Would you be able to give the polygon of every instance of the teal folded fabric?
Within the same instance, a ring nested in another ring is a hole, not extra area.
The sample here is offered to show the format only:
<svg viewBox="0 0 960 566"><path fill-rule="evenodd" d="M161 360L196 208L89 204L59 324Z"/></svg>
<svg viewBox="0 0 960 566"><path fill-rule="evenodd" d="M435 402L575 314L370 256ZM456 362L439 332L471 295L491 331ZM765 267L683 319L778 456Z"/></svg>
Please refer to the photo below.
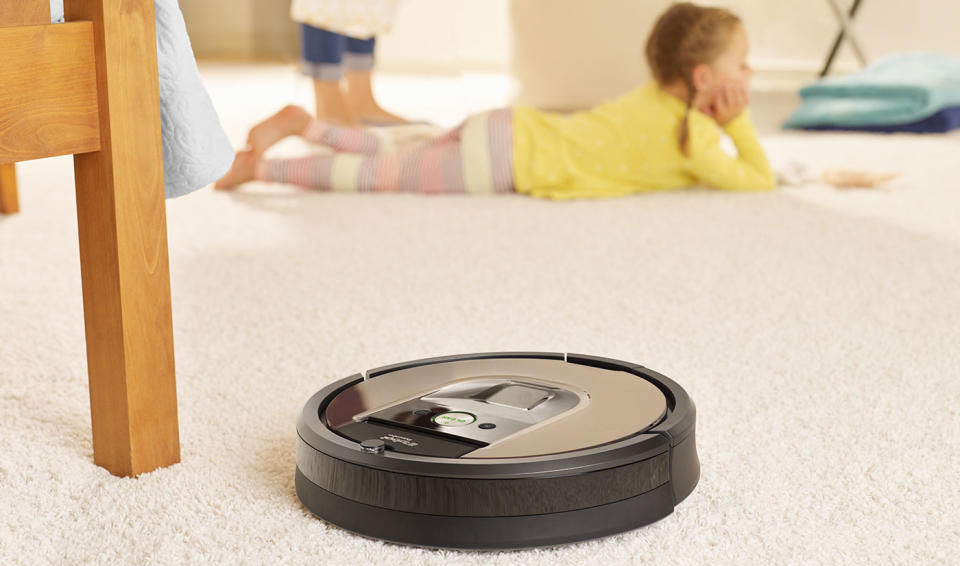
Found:
<svg viewBox="0 0 960 566"><path fill-rule="evenodd" d="M786 120L785 128L801 128L816 126L884 126L910 123L924 119L947 107L960 106L960 59L935 53L907 53L888 56L874 62L861 72L839 77L828 77L799 91L804 103Z"/></svg>

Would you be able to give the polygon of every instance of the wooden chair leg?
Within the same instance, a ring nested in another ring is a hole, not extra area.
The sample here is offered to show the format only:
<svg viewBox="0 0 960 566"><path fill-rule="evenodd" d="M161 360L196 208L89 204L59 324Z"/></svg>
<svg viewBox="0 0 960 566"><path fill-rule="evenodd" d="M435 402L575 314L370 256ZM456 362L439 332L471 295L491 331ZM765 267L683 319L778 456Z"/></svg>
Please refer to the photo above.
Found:
<svg viewBox="0 0 960 566"><path fill-rule="evenodd" d="M81 267L95 463L120 476L136 475L179 462L179 444L160 126L154 0L65 0L66 20L92 20L94 28L101 139L101 150L74 156Z"/></svg>
<svg viewBox="0 0 960 566"><path fill-rule="evenodd" d="M19 209L15 164L11 163L7 164L0 164L0 213L17 213Z"/></svg>

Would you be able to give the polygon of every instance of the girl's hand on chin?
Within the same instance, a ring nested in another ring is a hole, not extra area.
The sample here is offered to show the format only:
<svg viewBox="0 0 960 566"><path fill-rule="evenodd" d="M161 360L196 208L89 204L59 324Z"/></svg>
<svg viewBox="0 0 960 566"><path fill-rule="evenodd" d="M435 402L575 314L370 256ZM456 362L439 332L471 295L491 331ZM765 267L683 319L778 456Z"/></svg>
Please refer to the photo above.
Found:
<svg viewBox="0 0 960 566"><path fill-rule="evenodd" d="M705 113L716 121L722 126L724 126L740 115L749 106L749 94L745 85L735 82L731 82L723 85L716 90L713 95Z"/></svg>

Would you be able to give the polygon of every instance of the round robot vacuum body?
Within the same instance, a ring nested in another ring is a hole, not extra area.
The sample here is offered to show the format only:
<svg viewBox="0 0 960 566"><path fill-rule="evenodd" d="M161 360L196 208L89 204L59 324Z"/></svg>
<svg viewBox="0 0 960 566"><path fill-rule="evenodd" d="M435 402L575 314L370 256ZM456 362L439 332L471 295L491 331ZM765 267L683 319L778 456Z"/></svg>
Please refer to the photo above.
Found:
<svg viewBox="0 0 960 566"><path fill-rule="evenodd" d="M661 519L694 490L700 475L695 440L695 407L685 391L671 379L636 364L582 355L545 353L489 353L426 359L380 368L339 380L315 394L306 404L297 424L296 492L305 507L323 520L363 535L403 544L466 549L508 549L564 544L627 531Z"/></svg>

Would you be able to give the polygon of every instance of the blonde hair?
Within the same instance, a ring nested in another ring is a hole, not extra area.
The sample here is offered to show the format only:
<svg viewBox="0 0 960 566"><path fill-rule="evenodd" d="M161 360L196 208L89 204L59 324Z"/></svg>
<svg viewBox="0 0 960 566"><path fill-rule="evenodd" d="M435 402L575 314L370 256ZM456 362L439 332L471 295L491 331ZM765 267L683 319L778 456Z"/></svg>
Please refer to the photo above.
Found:
<svg viewBox="0 0 960 566"><path fill-rule="evenodd" d="M732 33L741 23L740 18L730 11L721 8L700 6L687 2L673 5L659 17L648 38L646 46L646 57L654 78L661 86L670 85L682 80L688 92L687 109L682 122L679 136L681 149L684 154L688 153L689 128L688 123L689 115L696 92L692 76L694 68L699 64L710 63L728 47Z"/></svg>

